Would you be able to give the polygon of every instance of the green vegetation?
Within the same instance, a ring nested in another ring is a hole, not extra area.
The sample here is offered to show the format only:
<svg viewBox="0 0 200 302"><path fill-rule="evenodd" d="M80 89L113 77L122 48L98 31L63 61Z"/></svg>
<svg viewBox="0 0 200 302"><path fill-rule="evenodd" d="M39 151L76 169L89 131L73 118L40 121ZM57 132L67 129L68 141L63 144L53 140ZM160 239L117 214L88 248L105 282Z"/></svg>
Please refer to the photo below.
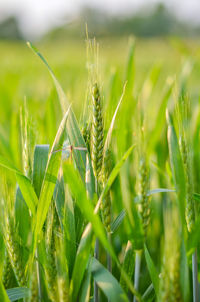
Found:
<svg viewBox="0 0 200 302"><path fill-rule="evenodd" d="M0 53L1 70L0 93L0 165L1 187L0 240L0 301L50 301L54 302L95 301L149 301L197 302L200 298L198 290L199 260L199 230L200 226L199 205L200 198L199 177L200 164L199 145L200 116L198 79L199 75L198 41L163 40L148 40L118 39L100 40L100 46L93 40L82 42L71 41L53 44L45 42L39 44L40 53L32 44L9 43L1 42Z"/></svg>

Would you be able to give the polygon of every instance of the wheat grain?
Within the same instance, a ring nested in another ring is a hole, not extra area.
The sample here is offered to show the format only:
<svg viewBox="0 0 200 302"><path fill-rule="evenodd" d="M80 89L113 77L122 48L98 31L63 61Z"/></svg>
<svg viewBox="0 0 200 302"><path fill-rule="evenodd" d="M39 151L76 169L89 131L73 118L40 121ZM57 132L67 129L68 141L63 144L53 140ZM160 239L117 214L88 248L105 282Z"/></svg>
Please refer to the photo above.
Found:
<svg viewBox="0 0 200 302"><path fill-rule="evenodd" d="M95 177L98 179L101 171L103 159L103 136L104 138L103 129L103 123L101 99L99 89L97 84L96 83L93 87L92 92L93 112L92 130L91 137L91 152L92 164Z"/></svg>
<svg viewBox="0 0 200 302"><path fill-rule="evenodd" d="M91 123L85 123L82 129L82 133L84 140L85 141L88 152L90 153L90 148L91 132Z"/></svg>
<svg viewBox="0 0 200 302"><path fill-rule="evenodd" d="M15 277L13 271L12 266L10 262L9 256L6 250L6 255L4 260L3 273L2 279L4 287L7 289L10 288L12 288L14 284L16 281L15 282Z"/></svg>
<svg viewBox="0 0 200 302"><path fill-rule="evenodd" d="M5 226L4 237L7 250L12 267L17 281L20 286L22 286L26 285L26 277L24 273L25 268L24 267L22 261L22 256L21 249L19 243L19 238L17 238L15 230L16 229L13 218L9 217L9 213L5 213Z"/></svg>
<svg viewBox="0 0 200 302"><path fill-rule="evenodd" d="M147 161L143 155L140 159L139 166L139 175L140 195L140 206L139 208L142 219L143 227L145 235L146 237L147 233L147 229L150 221L150 198L147 193L148 193L149 189L149 169L147 163Z"/></svg>

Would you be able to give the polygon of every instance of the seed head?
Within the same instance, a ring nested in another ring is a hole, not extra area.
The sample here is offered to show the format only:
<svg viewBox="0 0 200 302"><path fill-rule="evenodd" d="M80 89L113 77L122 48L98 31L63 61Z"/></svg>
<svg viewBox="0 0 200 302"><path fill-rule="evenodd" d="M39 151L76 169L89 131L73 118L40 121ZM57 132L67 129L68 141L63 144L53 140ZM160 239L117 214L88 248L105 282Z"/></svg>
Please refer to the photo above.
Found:
<svg viewBox="0 0 200 302"><path fill-rule="evenodd" d="M143 156L140 160L139 166L139 170L140 198L140 212L142 219L143 226L145 234L146 235L148 226L150 221L150 199L147 193L148 193L149 187L149 171L146 160Z"/></svg>
<svg viewBox="0 0 200 302"><path fill-rule="evenodd" d="M101 99L99 89L97 85L98 84L95 84L92 91L93 112L92 130L91 141L91 152L92 164L95 177L98 179L101 171L103 158L103 120L102 116Z"/></svg>

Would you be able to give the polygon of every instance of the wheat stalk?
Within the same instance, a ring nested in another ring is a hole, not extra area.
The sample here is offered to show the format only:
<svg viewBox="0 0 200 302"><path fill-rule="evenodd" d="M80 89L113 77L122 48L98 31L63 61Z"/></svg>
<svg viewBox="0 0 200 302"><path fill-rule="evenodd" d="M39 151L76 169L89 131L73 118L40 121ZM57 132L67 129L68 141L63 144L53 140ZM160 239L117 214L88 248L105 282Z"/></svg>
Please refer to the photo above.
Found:
<svg viewBox="0 0 200 302"><path fill-rule="evenodd" d="M45 269L46 277L50 295L51 301L56 302L58 298L57 270L55 254L56 250L55 245L54 231L53 229L55 224L54 213L54 209L52 204L49 209L49 211L47 220L46 239L45 237L46 247L46 265Z"/></svg>
<svg viewBox="0 0 200 302"><path fill-rule="evenodd" d="M102 199L101 206L101 210L103 223L107 231L107 233L110 233L111 231L111 225L110 227L111 221L111 198L110 191L108 191L108 192L103 200ZM111 172L113 167L112 160L112 155L110 150L108 148L105 153L103 161L102 174L102 179L103 187L105 187L106 183Z"/></svg>
<svg viewBox="0 0 200 302"><path fill-rule="evenodd" d="M183 164L185 180L186 192L186 207L185 214L187 226L189 233L191 233L194 227L195 221L195 207L193 195L193 178L192 167L191 152L190 148L188 131L189 129L189 120L190 106L189 99L185 95L181 95L181 97L176 107L176 111L177 115L179 130L179 140L180 148ZM196 302L199 300L198 277L197 274L197 254L196 250L192 256L192 262L193 266L192 270L193 276L193 301Z"/></svg>

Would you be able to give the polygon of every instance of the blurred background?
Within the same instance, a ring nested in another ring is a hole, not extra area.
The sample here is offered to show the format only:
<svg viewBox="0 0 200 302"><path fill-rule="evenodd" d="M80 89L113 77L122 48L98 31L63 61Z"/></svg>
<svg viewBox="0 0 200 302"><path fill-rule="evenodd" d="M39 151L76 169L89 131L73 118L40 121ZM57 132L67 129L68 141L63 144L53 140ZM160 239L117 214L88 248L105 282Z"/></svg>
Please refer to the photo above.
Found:
<svg viewBox="0 0 200 302"><path fill-rule="evenodd" d="M9 144L10 114L19 113L19 109L26 99L31 114L39 130L38 143L45 143L49 141L46 127L53 138L56 127L52 125L50 107L56 115L53 123L59 124L62 114L55 100L57 98L54 86L43 64L31 51L26 45L26 41L32 41L45 57L59 80L78 117L81 117L88 90L88 60L86 37L86 23L90 38L96 37L99 44L99 80L104 100L112 99L113 108L119 99L126 76L130 41L130 37L134 37L136 46L134 56L135 81L134 86L136 95L149 76L158 78L156 100L160 98L159 94L170 77L178 76L186 59L191 60L190 65L194 66L188 81L188 87L192 87L191 94L197 101L199 94L200 67L196 63L200 62L200 0L194 0L108 0L0 0L0 107L4 109L0 111L0 141L4 141Z"/></svg>
<svg viewBox="0 0 200 302"><path fill-rule="evenodd" d="M162 0L112 0L108 1L104 0L14 0L0 0L0 39L13 39L17 40L30 39L40 39L47 36L49 39L73 37L83 37L85 34L85 28L84 24L87 23L89 28L89 32L97 37L112 36L120 36L133 34L142 37L153 37L170 35L187 36L193 37L200 35L200 17L199 19L200 3L198 0Z"/></svg>

